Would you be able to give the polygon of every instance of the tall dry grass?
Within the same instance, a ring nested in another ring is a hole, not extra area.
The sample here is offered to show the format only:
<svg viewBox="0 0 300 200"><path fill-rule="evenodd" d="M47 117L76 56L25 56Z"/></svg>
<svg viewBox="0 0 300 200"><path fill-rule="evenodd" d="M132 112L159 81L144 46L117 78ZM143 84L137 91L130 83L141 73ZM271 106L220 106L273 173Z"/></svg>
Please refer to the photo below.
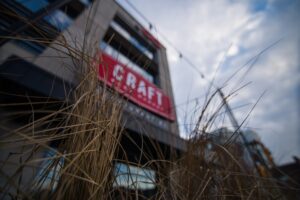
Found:
<svg viewBox="0 0 300 200"><path fill-rule="evenodd" d="M120 122L122 114L120 100L113 92L108 92L105 87L100 87L98 77L97 68L91 65L91 58L86 55L80 61L72 54L68 54L78 63L82 64L76 67L80 68L79 83L73 90L69 97L67 102L55 102L49 101L49 97L44 98L40 96L41 102L31 102L34 97L28 96L21 97L26 102L16 103L7 103L0 105L3 107L16 107L23 105L33 108L25 111L19 110L17 114L6 110L6 122L1 123L2 129L5 134L1 136L1 147L2 151L14 151L19 150L18 157L21 162L14 163L17 158L12 158L12 152L9 152L6 160L2 160L1 169L8 170L8 162L12 162L12 167L13 171L10 177L1 176L1 180L5 181L1 188L2 197L12 196L14 198L30 198L79 199L89 198L94 199L105 198L109 193L112 182L113 159L117 149L122 131L122 126ZM9 126L9 121L13 121L19 114L31 120L23 125L19 126L15 129ZM28 185L25 186L21 177L29 170L35 170L30 176L35 176L38 171L38 178L29 178ZM47 106L56 103L62 105L55 109L47 110ZM41 157L44 151L51 151L55 153L45 158ZM41 172L40 166L43 162L46 163ZM38 113L43 113L42 117L35 117ZM80 55L83 52L76 51L76 55ZM35 105L44 105L37 109ZM52 147L53 143L57 143L56 147ZM88 63L84 58L89 58ZM55 188L55 193L51 190ZM65 49L69 46L63 46ZM6 172L2 171L4 176ZM75 49L71 49L73 53Z"/></svg>
<svg viewBox="0 0 300 200"><path fill-rule="evenodd" d="M66 57L71 59L77 74L78 83L65 101L56 101L48 97L13 94L8 95L17 97L21 96L22 102L5 102L0 105L3 111L1 118L1 137L0 150L6 154L1 157L0 169L1 183L0 187L1 199L118 199L178 199L182 200L207 199L285 199L277 180L271 177L262 177L254 170L249 169L243 159L243 155L232 140L224 144L218 144L211 140L208 131L223 108L224 104L213 105L212 100L217 97L215 92L207 94L207 100L201 111L190 139L186 141L187 150L167 158L157 141L147 138L157 153L157 157L153 158L144 151L147 147L136 145L148 162L144 163L141 159L134 163L126 156L126 147L121 146L120 140L124 132L122 120L122 108L125 101L120 101L121 97L104 85L100 85L96 66L100 64L101 60L95 61L89 50L96 48L87 46L87 44L76 46L68 44L63 36L56 40L54 48ZM116 160L116 153L125 152L122 162L140 167L150 167L156 170L156 177L154 181L156 188L156 193L151 196L145 196L136 188L129 190L122 188L114 188L114 164ZM42 39L26 38L28 40L44 43L48 42L47 38ZM14 124L21 116L27 120L21 124ZM49 155L45 156L43 152L53 152ZM213 106L214 112L206 108ZM24 39L19 36L11 39ZM6 108L17 108L12 110ZM118 192L118 197L114 194Z"/></svg>

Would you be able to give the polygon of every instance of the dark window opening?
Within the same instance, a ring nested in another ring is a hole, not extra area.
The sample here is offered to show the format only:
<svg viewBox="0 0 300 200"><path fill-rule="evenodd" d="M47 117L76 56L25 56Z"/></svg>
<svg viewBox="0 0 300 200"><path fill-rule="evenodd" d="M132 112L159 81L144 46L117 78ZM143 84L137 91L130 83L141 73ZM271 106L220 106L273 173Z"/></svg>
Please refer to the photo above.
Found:
<svg viewBox="0 0 300 200"><path fill-rule="evenodd" d="M60 8L60 10L64 12L68 16L73 19L76 19L82 12L85 8L86 7L85 4L84 4L80 1L70 1L72 2L68 3Z"/></svg>
<svg viewBox="0 0 300 200"><path fill-rule="evenodd" d="M149 51L149 53L153 54L153 58L150 59L155 59L155 55L156 49L152 44L142 38L140 34L138 33L140 28L136 25L132 28L123 20L117 14L113 21L114 23L120 27L129 34L131 38L130 41L134 43L133 45L137 46L137 48L142 47L142 49L140 48L141 51L145 51L145 50ZM135 44L139 43L138 44L138 45Z"/></svg>

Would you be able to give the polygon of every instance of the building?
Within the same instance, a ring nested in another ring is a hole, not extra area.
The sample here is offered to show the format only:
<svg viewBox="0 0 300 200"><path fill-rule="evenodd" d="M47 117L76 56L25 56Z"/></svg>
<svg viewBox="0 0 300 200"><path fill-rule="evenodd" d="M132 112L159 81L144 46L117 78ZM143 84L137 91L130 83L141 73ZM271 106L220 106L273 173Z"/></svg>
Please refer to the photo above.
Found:
<svg viewBox="0 0 300 200"><path fill-rule="evenodd" d="M253 163L253 162L249 153L241 136L241 132L237 132L233 130L231 130L225 127L214 130L209 134L208 135L208 141L210 141L208 144L208 150L214 152L217 147L216 144L224 146L239 162L244 168L252 172L254 168ZM225 153L225 160L229 158L227 156Z"/></svg>
<svg viewBox="0 0 300 200"><path fill-rule="evenodd" d="M244 165L247 170L257 173L262 177L271 177L272 175L270 172L275 166L271 153L267 147L262 143L260 138L258 134L254 131L250 129L248 129L238 132L236 132L227 128L221 128L212 132L209 136L209 140L213 143L222 145L226 146L227 145L230 152L238 158L240 159L239 162ZM244 134L243 135L246 141L245 142L240 134ZM229 148L230 145L232 149Z"/></svg>
<svg viewBox="0 0 300 200"><path fill-rule="evenodd" d="M122 145L125 149L127 156L132 163L140 162L145 163L152 159L157 159L157 153L153 145L153 140L163 151L166 159L171 159L171 151L180 152L185 146L185 142L180 138L176 116L170 76L165 47L144 27L115 1L109 0L94 1L86 0L4 0L0 2L0 16L0 79L1 83L0 99L2 105L30 102L48 101L63 100L67 98L69 92L76 86L77 82L74 64L61 45L57 45L62 36L70 46L75 48L84 44L88 46L95 55L101 51L101 58L109 67L107 72L100 66L99 81L112 87L116 81L122 85L116 91L126 96L126 100L122 121L126 131L121 140ZM33 107L24 105L12 107L1 105L1 133L3 138L7 132L17 129L33 118L37 120L43 116L37 113L32 117ZM21 149L13 146L1 150L1 162L8 161L13 163L25 159L17 153ZM147 173L156 178L154 169L139 169L139 167L118 162L115 167L126 171L134 171L138 174ZM7 187L7 177L11 177L17 169L14 165L7 164L3 166L4 175L1 179L0 187ZM20 181L21 175L17 175L13 180L17 179L25 186L38 174L29 167ZM30 113L7 121L7 115L20 111ZM150 157L141 157L140 146L148 146L147 152ZM115 183L130 189L128 181L120 181ZM149 184L137 184L136 187L155 189ZM38 152L37 157L44 157L46 152ZM134 92L129 95L125 93L128 88ZM56 104L50 109L55 109L61 105Z"/></svg>

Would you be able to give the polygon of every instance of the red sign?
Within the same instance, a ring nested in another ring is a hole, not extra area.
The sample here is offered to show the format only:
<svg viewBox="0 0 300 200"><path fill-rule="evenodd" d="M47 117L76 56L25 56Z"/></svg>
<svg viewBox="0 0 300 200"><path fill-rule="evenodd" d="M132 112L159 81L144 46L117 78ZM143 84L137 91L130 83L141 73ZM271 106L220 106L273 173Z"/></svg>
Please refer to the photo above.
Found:
<svg viewBox="0 0 300 200"><path fill-rule="evenodd" d="M115 89L120 93L128 98L128 99L152 112L170 120L175 120L175 116L173 110L171 102L168 96L164 95L162 91L153 84L144 78L139 74L131 69L120 63L108 55L103 53L99 56L101 56L101 63L99 67L99 79L105 82L106 84Z"/></svg>

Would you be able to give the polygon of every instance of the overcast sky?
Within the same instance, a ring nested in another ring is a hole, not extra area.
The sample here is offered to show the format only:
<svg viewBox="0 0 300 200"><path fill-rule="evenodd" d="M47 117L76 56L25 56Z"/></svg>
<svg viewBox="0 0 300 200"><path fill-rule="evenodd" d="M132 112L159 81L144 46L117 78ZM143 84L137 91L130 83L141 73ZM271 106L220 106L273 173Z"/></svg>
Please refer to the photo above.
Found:
<svg viewBox="0 0 300 200"><path fill-rule="evenodd" d="M151 32L160 39L167 49L174 93L179 123L182 135L186 134L183 124L194 122L189 118L185 118L186 114L190 115L190 110L202 103L208 84L208 80L212 80L216 72L216 85L224 86L224 81L238 69L242 69L225 87L224 92L228 92L251 81L251 84L244 88L229 102L232 107L244 106L234 110L237 120L241 122L262 93L266 92L251 114L243 128L250 127L256 131L265 145L271 150L276 162L281 164L292 161L292 155L300 156L300 80L299 54L300 50L300 0L294 0L215 0L131 0L132 4L150 20L158 31L164 35L188 58L196 65L199 70L205 74L206 79L201 79L200 75L187 64L169 44L154 31ZM139 18L142 23L145 21L128 6L125 0L119 0L131 13ZM258 55L257 60L250 59ZM245 71L247 74L244 78ZM249 64L245 65L249 60Z"/></svg>

